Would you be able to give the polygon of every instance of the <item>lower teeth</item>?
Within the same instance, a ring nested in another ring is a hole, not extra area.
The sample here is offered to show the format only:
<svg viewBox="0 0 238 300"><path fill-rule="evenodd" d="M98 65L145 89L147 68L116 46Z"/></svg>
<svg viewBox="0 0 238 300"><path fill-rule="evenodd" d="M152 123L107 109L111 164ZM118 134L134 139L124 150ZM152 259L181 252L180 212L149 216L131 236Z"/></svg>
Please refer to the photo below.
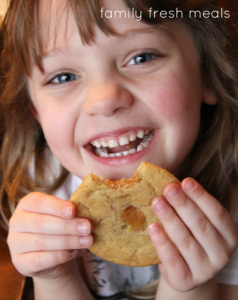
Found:
<svg viewBox="0 0 238 300"><path fill-rule="evenodd" d="M134 148L127 151L115 153L109 153L107 149L102 147L100 148L96 148L95 150L95 154L100 157L120 157L129 155L134 153L139 152L148 147L152 140L153 140L154 136L152 132L151 132L147 135L145 135L142 141L138 146L137 149Z"/></svg>

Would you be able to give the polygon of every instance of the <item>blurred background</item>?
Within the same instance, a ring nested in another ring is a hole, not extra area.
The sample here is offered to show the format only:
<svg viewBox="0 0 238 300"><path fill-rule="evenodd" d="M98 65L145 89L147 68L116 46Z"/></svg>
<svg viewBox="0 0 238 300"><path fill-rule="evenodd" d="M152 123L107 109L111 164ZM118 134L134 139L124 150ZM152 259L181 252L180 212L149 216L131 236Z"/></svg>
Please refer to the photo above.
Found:
<svg viewBox="0 0 238 300"><path fill-rule="evenodd" d="M10 0L0 0L0 17L2 17L5 13L8 5L8 1Z"/></svg>

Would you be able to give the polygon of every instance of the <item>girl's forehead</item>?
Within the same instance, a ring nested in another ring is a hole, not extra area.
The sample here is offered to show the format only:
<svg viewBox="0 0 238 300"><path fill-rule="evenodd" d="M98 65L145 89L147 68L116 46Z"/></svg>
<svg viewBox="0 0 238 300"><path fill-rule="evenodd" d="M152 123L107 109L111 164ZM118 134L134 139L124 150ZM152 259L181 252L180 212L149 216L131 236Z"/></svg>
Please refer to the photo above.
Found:
<svg viewBox="0 0 238 300"><path fill-rule="evenodd" d="M78 30L77 22L81 20L76 20L75 15L67 0L40 0L39 19L40 38L42 42L43 49L43 53L62 46L65 47ZM112 0L105 0L101 2L99 17L104 19L105 23L112 29L115 35L124 36L130 36L130 34L153 32L158 31L158 34L167 36L167 37L172 39L176 34L179 29L177 26L172 26L171 23L183 23L183 27L187 27L184 23L178 20L164 20L158 25L146 23L141 19L139 19L140 15L138 11L137 18L129 12L129 9L122 0L110 1ZM95 41L96 43L98 38L104 34L98 29L96 23L91 25L96 36Z"/></svg>
<svg viewBox="0 0 238 300"><path fill-rule="evenodd" d="M93 8L98 11L96 13L100 24L100 21L104 22L113 28L124 30L129 26L133 26L136 20L139 26L142 25L142 12L137 11L132 14L131 11L124 1L120 0L115 0L111 1L106 0L102 1L97 1L100 3L99 7L88 6L78 5L76 1L72 6L70 1L66 0L40 0L39 13L40 29L48 32L48 29L60 29L66 28L69 23L72 25L73 22L75 22L75 11L72 10L78 9L77 14L79 16L78 21L89 21L87 17L90 13L95 14L95 11L91 12ZM89 26L94 24L86 24ZM127 21L125 25L125 20Z"/></svg>
<svg viewBox="0 0 238 300"><path fill-rule="evenodd" d="M51 47L51 44L56 42L62 34L64 35L68 34L67 28L69 23L70 11L68 8L66 0L48 0L50 1L44 0L39 1L38 23L35 29L39 31L38 32L41 40L44 47Z"/></svg>
<svg viewBox="0 0 238 300"><path fill-rule="evenodd" d="M43 48L43 52L48 52L46 51L53 48L57 45L66 44L76 32L79 32L79 22L85 22L88 13L89 7L85 8L82 6L78 6L72 7L68 0L40 0L38 19L39 22L37 28ZM123 1L119 0L115 1L100 1L102 10L97 15L102 19L99 20L110 26L115 34L123 32L131 28L141 29L145 27L151 27L150 25L140 22L134 23L131 18L127 18L126 23L125 22L126 16L123 14L114 14L115 11L128 11L128 8ZM94 31L89 40L93 40L93 35L98 30L95 20L94 23L87 24L88 26L84 31ZM77 7L83 11L79 11L80 17L76 19L75 11L72 10ZM80 32L81 38L84 32ZM102 13L106 11L106 15ZM113 15L113 17L109 16Z"/></svg>

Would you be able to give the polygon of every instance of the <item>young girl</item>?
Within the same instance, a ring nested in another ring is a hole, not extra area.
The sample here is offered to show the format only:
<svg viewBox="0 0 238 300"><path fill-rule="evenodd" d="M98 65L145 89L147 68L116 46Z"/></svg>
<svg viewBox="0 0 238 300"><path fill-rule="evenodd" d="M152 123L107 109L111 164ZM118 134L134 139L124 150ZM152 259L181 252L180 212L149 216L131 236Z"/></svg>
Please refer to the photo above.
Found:
<svg viewBox="0 0 238 300"><path fill-rule="evenodd" d="M237 228L234 221L237 201L238 171L237 166L238 105L237 24L235 6L218 5L217 1L111 0L70 1L66 0L12 0L2 27L4 42L1 55L1 137L2 141L1 156L1 210L6 221L10 216L8 242L14 265L24 275L33 277L35 300L70 299L155 299L159 300L236 299L238 290L238 254L235 250L238 242ZM93 242L91 221L75 217L76 209L68 200L83 178L90 173L98 174L110 180L130 177L142 160L164 167L177 176L182 182L181 187L173 183L165 187L164 196L153 200L152 207L168 233L171 243L157 224L151 224L147 231L162 261L161 265L142 268L132 268L113 264L92 255L87 249ZM191 11L201 13L201 17L192 15ZM171 18L172 13L177 11L178 17ZM80 248L80 259L76 260Z"/></svg>

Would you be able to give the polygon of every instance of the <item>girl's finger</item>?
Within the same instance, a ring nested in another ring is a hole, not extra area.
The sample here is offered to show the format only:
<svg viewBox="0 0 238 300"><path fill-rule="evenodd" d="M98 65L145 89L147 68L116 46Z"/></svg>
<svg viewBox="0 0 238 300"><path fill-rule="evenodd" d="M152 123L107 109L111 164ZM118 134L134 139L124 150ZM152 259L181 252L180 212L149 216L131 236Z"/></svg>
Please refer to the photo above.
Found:
<svg viewBox="0 0 238 300"><path fill-rule="evenodd" d="M166 200L163 196L159 198L154 200L152 206L158 218L161 222L165 230L169 237L176 247L191 271L191 272L195 274L200 272L203 264L208 264L208 257L205 251L194 237L186 226Z"/></svg>
<svg viewBox="0 0 238 300"><path fill-rule="evenodd" d="M169 203L172 205L178 215L189 229L201 248L202 248L208 257L209 257L209 262L219 270L228 262L230 256L230 252L228 244L201 210L182 190L179 185L175 184L169 184L164 190L164 194ZM194 274L198 272L201 267L208 259L203 255L206 260L201 263L196 264L196 262L194 262L190 265L191 261L186 259L194 272ZM194 251L194 244L193 239L187 237L187 248L190 248L192 254ZM178 244L178 246L182 254L187 258L187 253ZM168 225L166 229L170 235L171 230ZM211 197L208 193L208 198ZM171 236L172 240L175 237ZM196 257L199 258L199 253ZM198 262L202 260L201 259L196 261Z"/></svg>
<svg viewBox="0 0 238 300"><path fill-rule="evenodd" d="M182 182L181 187L191 200L192 199L213 225L223 238L230 246L232 248L236 247L238 240L238 231L234 221L231 216L225 208L211 195L197 182L191 178L187 178Z"/></svg>
<svg viewBox="0 0 238 300"><path fill-rule="evenodd" d="M86 219L81 218L65 219L55 216L45 214L33 213L26 211L19 211L14 213L14 218L11 219L10 225L11 231L24 233L25 232L37 233L46 234L56 234L85 235L89 234L92 230L92 225L90 221Z"/></svg>
<svg viewBox="0 0 238 300"><path fill-rule="evenodd" d="M191 273L186 263L182 257L179 252L169 239L161 227L156 223L152 223L148 228L148 232L150 236L152 242L160 258L162 263L163 275L168 281L175 282L179 282L180 277L184 279L191 277Z"/></svg>
<svg viewBox="0 0 238 300"><path fill-rule="evenodd" d="M90 235L85 236L61 235L52 235L38 234L24 233L22 234L13 235L8 239L8 243L11 247L11 252L17 254L30 252L41 251L46 251L74 249L81 249L88 248L92 245L93 241L93 237Z"/></svg>
<svg viewBox="0 0 238 300"><path fill-rule="evenodd" d="M17 210L24 210L30 212L40 213L53 215L58 216L64 218L72 218L75 216L76 212L76 208L73 203L57 198L51 195L44 194L39 192L34 192L29 194L23 198L22 199L16 209Z"/></svg>
<svg viewBox="0 0 238 300"><path fill-rule="evenodd" d="M15 260L13 256L13 263L16 267L18 271L22 274L26 276L33 276L38 272L52 268L64 263L65 263L75 258L78 254L78 250L63 250L61 251L42 251L38 252L24 253L16 257L18 258L16 259Z"/></svg>

